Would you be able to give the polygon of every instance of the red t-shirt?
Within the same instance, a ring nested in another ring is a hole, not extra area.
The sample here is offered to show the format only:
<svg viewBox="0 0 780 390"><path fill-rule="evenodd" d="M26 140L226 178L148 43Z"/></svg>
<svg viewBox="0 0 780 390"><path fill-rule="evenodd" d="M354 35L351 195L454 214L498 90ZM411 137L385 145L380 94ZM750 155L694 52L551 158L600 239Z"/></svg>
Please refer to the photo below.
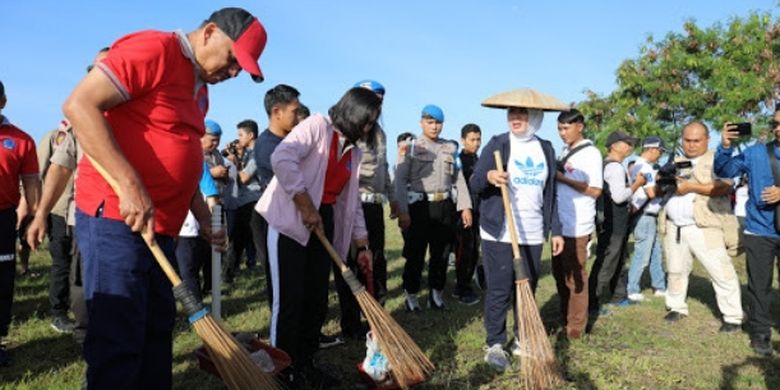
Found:
<svg viewBox="0 0 780 390"><path fill-rule="evenodd" d="M6 121L4 117L0 116L0 210L18 207L20 198L19 185L22 176L39 174L39 167L34 140L27 134Z"/></svg>
<svg viewBox="0 0 780 390"><path fill-rule="evenodd" d="M196 83L196 75L188 44L176 33L152 31L145 31L125 36L114 43L108 55L98 67L111 81L124 98L124 102L104 113L113 130L113 134L124 155L140 175L155 207L155 232L176 237L187 214L191 200L197 189L203 162L200 138L205 133L204 120L209 105L206 84ZM77 208L89 215L95 215L100 206L104 205L103 216L122 221L118 207L118 197L87 159L83 158L79 165L79 174L75 185Z"/></svg>
<svg viewBox="0 0 780 390"><path fill-rule="evenodd" d="M339 134L334 132L329 153L328 165L326 169L326 175L324 183L324 189L322 201L323 204L335 204L339 196L349 179L351 172L351 152L349 149L339 160L338 156Z"/></svg>

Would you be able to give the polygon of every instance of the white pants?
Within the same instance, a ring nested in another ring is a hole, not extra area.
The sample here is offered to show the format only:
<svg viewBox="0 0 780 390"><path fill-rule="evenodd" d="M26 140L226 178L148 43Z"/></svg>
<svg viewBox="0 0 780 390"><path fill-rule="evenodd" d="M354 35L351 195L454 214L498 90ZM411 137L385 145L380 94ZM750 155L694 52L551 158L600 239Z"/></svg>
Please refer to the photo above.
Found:
<svg viewBox="0 0 780 390"><path fill-rule="evenodd" d="M733 266L732 261L725 248L722 234L719 229L703 228L691 225L680 228L678 241L678 227L668 220L666 232L664 239L664 247L667 261L668 283L665 304L670 310L688 315L688 308L686 301L689 279L692 269L694 256L703 265L711 280L716 296L717 305L723 316L723 321L732 324L741 324L743 317L741 302L740 284ZM707 242L708 235L711 242Z"/></svg>

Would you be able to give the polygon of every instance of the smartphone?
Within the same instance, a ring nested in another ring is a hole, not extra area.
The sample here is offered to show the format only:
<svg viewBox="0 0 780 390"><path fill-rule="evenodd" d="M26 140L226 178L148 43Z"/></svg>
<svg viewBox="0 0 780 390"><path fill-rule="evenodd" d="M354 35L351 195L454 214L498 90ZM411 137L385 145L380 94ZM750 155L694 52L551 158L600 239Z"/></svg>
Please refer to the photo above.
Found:
<svg viewBox="0 0 780 390"><path fill-rule="evenodd" d="M752 133L752 124L748 122L744 122L742 123L737 123L734 125L738 126L733 130L735 131L741 136L750 136Z"/></svg>

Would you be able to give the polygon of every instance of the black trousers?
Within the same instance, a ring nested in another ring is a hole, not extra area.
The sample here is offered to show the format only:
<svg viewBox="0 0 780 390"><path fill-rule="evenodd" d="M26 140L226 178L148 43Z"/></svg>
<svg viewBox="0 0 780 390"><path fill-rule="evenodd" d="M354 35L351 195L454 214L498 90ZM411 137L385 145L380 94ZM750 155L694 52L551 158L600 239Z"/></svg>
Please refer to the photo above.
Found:
<svg viewBox="0 0 780 390"><path fill-rule="evenodd" d="M11 312L13 300L14 290L16 255L16 250L15 246L17 237L16 228L17 216L14 208L8 208L10 209L0 210L0 338L7 336L9 327L11 320Z"/></svg>
<svg viewBox="0 0 780 390"><path fill-rule="evenodd" d="M384 252L385 245L384 214L382 204L372 203L363 203L362 206L369 239L369 247L373 255L372 263L373 269L372 275L375 298L382 303L387 292L386 284L387 276L387 264ZM360 329L360 308L353 294L342 277L340 269L334 264L332 268L341 311L340 322L342 333L346 335L355 335ZM365 275L360 271L353 251L352 251L346 264L365 286L366 282Z"/></svg>
<svg viewBox="0 0 780 390"><path fill-rule="evenodd" d="M596 259L590 272L589 281L589 309L593 310L602 304L607 303L615 297L626 297L626 283L618 283L625 263L628 234L626 226L619 228L606 228L599 231L597 244Z"/></svg>
<svg viewBox="0 0 780 390"><path fill-rule="evenodd" d="M68 226L64 217L58 215L50 214L49 219L49 244L48 248L52 259L52 264L50 269L49 290L49 299L51 307L51 313L53 317L62 317L66 316L69 309L69 277L72 260L72 253L71 249L73 233L71 227Z"/></svg>
<svg viewBox="0 0 780 390"><path fill-rule="evenodd" d="M747 305L746 309L748 315L747 328L751 335L771 335L771 326L776 325L770 314L772 282L775 265L780 271L780 262L775 260L780 256L780 238L750 235L746 234L744 238L744 246L746 253L746 260L748 279L748 287L746 297Z"/></svg>
<svg viewBox="0 0 780 390"><path fill-rule="evenodd" d="M255 211L253 210L250 223L252 238L256 252L257 260L260 261L264 269L266 277L266 292L268 296L269 306L273 299L273 292L271 286L271 274L268 263L267 237L268 231L268 224L264 217Z"/></svg>
<svg viewBox="0 0 780 390"><path fill-rule="evenodd" d="M479 214L472 210L473 221L472 226L468 228L464 227L461 219L457 220L456 239L456 279L457 277L456 289L463 292L471 290L471 282L479 257L480 238L479 231ZM458 219L461 213L457 213Z"/></svg>
<svg viewBox="0 0 780 390"><path fill-rule="evenodd" d="M426 253L430 247L430 257L428 271L428 287L432 289L443 290L446 282L446 276L447 258L454 240L455 219L455 204L450 200L435 202L424 200L409 205L409 212L411 219L411 225L405 238L403 253L406 258L403 275L403 287L407 292L416 294L420 291L423 266Z"/></svg>
<svg viewBox="0 0 780 390"><path fill-rule="evenodd" d="M305 247L269 226L268 243L269 265L271 269L274 298L272 305L271 330L271 344L289 353L293 366L300 367L308 364L319 347L319 333L324 322L327 310L329 274L331 259L315 234L311 235ZM333 207L329 205L321 205L320 211L327 238L332 241L333 233Z"/></svg>
<svg viewBox="0 0 780 390"><path fill-rule="evenodd" d="M72 259L69 276L69 288L71 311L73 312L75 320L75 326L73 334L74 338L78 343L83 344L85 338L88 325L88 316L83 285L83 264L75 233L72 235L71 254ZM70 225L71 231L75 228Z"/></svg>
<svg viewBox="0 0 780 390"><path fill-rule="evenodd" d="M254 245L251 236L251 229L250 224L256 202L251 202L239 207L236 211L234 226L229 228L229 242L227 252L227 257L223 266L223 281L226 283L232 283L239 269L241 256L247 248Z"/></svg>
<svg viewBox="0 0 780 390"><path fill-rule="evenodd" d="M203 293L210 290L211 282L211 246L207 241L200 237L179 237L176 244L176 261L178 265L178 270L183 282L188 286L198 300L202 301ZM203 272L203 279L199 276Z"/></svg>

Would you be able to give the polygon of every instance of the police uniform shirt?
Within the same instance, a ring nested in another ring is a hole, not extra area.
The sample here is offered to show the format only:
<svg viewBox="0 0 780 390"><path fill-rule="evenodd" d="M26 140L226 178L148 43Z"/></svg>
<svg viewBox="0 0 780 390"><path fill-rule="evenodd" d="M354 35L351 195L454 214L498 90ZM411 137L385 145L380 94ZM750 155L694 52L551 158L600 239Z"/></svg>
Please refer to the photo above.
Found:
<svg viewBox="0 0 780 390"><path fill-rule="evenodd" d="M59 165L73 172L75 172L78 161L82 154L77 145L72 129L70 128L64 130L56 130L56 135L52 135L51 143L52 149L51 153L46 156L47 163ZM74 178L76 176L72 173L68 180L65 188L62 194L52 209L51 213L66 218L68 226L75 226ZM46 180L45 175L42 179ZM46 171L48 173L48 165Z"/></svg>
<svg viewBox="0 0 780 390"><path fill-rule="evenodd" d="M402 161L397 167L395 184L396 196L399 206L399 212L408 214L408 193L415 193L429 194L434 193L450 193L454 186L457 190L457 210L471 209L471 200L465 179L455 163L457 151L457 143L440 138L433 140L422 137L411 142Z"/></svg>
<svg viewBox="0 0 780 390"><path fill-rule="evenodd" d="M389 201L395 200L395 194L390 181L386 151L386 133L378 126L375 136L373 148L371 147L363 140L358 141L357 145L362 152L360 164L359 191L366 194L381 194L387 197Z"/></svg>

